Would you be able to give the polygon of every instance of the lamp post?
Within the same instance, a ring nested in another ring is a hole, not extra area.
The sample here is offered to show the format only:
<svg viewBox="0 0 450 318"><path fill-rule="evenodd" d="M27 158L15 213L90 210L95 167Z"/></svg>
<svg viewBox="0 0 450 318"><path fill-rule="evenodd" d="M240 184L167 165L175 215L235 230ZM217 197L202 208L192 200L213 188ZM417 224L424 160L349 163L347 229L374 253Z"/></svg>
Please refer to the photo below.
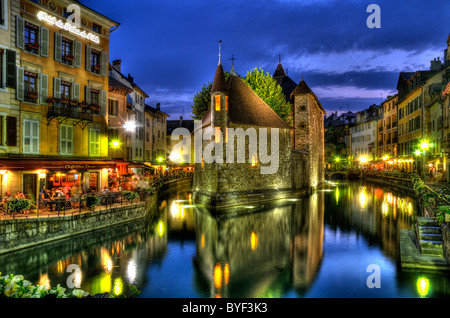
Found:
<svg viewBox="0 0 450 318"><path fill-rule="evenodd" d="M429 146L428 142L424 141L420 144L420 148L421 148L423 152L423 156L422 158L423 162L422 169L423 176L423 180L425 183L426 174L425 176L426 159L426 151L428 150Z"/></svg>

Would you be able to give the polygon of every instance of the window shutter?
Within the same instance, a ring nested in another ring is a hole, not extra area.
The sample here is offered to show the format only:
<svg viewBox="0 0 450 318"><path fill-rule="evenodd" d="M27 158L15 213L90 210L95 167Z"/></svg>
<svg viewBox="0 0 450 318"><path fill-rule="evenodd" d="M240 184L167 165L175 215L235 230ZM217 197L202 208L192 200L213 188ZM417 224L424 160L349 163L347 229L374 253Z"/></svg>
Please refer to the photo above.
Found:
<svg viewBox="0 0 450 318"><path fill-rule="evenodd" d="M39 122L36 121L32 121L31 124L31 138L32 136L31 149L32 153L39 153Z"/></svg>
<svg viewBox="0 0 450 318"><path fill-rule="evenodd" d="M31 147L31 122L29 121L24 121L23 124L24 125L23 130L23 152L26 153L30 153Z"/></svg>
<svg viewBox="0 0 450 318"><path fill-rule="evenodd" d="M48 57L49 45L49 29L45 28L46 27L41 27L40 30L41 39L40 50L41 56Z"/></svg>
<svg viewBox="0 0 450 318"><path fill-rule="evenodd" d="M24 69L20 67L18 67L17 70L17 87L16 91L17 99L23 101L24 99Z"/></svg>
<svg viewBox="0 0 450 318"><path fill-rule="evenodd" d="M78 101L82 101L80 99L80 84L76 83L74 83L73 86L73 99Z"/></svg>
<svg viewBox="0 0 450 318"><path fill-rule="evenodd" d="M107 76L108 70L108 57L107 53L103 52L101 54L101 75L103 76Z"/></svg>
<svg viewBox="0 0 450 318"><path fill-rule="evenodd" d="M85 57L86 70L91 71L91 48L90 46L86 46L86 59Z"/></svg>
<svg viewBox="0 0 450 318"><path fill-rule="evenodd" d="M118 113L118 100L115 100L114 103L114 115L116 116L120 115Z"/></svg>
<svg viewBox="0 0 450 318"><path fill-rule="evenodd" d="M18 16L16 16L16 46L21 49L24 49L24 28L25 26L24 19Z"/></svg>
<svg viewBox="0 0 450 318"><path fill-rule="evenodd" d="M7 127L7 146L12 147L18 146L17 145L17 117L7 116L7 123L6 121Z"/></svg>
<svg viewBox="0 0 450 318"><path fill-rule="evenodd" d="M73 153L73 126L66 126L67 129L66 134L66 140L67 154L72 155Z"/></svg>
<svg viewBox="0 0 450 318"><path fill-rule="evenodd" d="M6 50L6 87L12 88L16 88L16 78L17 74L16 63L16 52L12 50Z"/></svg>
<svg viewBox="0 0 450 318"><path fill-rule="evenodd" d="M65 154L67 153L66 140L66 126L61 125L60 128L60 154Z"/></svg>
<svg viewBox="0 0 450 318"><path fill-rule="evenodd" d="M58 99L61 98L61 79L56 77L54 77L54 84L53 82L54 88L53 93L53 97Z"/></svg>
<svg viewBox="0 0 450 318"><path fill-rule="evenodd" d="M91 102L91 90L90 86L85 86L85 100L89 105Z"/></svg>
<svg viewBox="0 0 450 318"><path fill-rule="evenodd" d="M62 35L58 33L55 33L55 47L54 49L55 53L55 57L54 55L55 60L61 62L62 48Z"/></svg>
<svg viewBox="0 0 450 318"><path fill-rule="evenodd" d="M101 106L100 115L105 116L106 116L107 110L107 92L104 90L101 91L101 97L100 95L101 101Z"/></svg>
<svg viewBox="0 0 450 318"><path fill-rule="evenodd" d="M82 46L82 43L78 41L75 41L75 53L74 66L76 67L80 67L81 65Z"/></svg>
<svg viewBox="0 0 450 318"><path fill-rule="evenodd" d="M41 104L45 104L47 103L46 101L48 97L48 75L44 74L41 74L40 77L40 102Z"/></svg>

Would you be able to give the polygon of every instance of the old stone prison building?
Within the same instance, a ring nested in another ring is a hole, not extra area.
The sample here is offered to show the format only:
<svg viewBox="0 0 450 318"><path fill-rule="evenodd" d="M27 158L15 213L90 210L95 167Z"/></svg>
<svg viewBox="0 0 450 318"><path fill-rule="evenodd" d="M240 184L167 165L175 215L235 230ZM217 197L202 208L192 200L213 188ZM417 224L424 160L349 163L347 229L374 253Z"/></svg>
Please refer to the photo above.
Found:
<svg viewBox="0 0 450 318"><path fill-rule="evenodd" d="M287 198L298 193L313 190L324 182L324 133L323 116L325 112L315 95L302 79L298 85L292 85L292 81L286 76L280 62L273 77L280 83L288 83L290 87L282 87L292 106L290 121L292 126L285 122L239 77L232 72L227 82L225 79L223 67L219 59L211 91L211 106L203 118L201 127L203 139L202 144L202 158L196 160L193 187L193 195L194 201L213 209L221 209L233 206ZM246 131L245 143L235 142L234 136L228 132ZM236 156L241 147L245 147L246 162L239 162ZM229 160L226 149L233 150L233 160ZM268 173L263 171L270 166L278 168ZM212 161L205 158L210 153L216 159ZM209 140L205 135L209 135L214 141ZM277 162L268 162L268 158ZM223 145L222 149L217 144ZM274 152L278 151L278 157Z"/></svg>

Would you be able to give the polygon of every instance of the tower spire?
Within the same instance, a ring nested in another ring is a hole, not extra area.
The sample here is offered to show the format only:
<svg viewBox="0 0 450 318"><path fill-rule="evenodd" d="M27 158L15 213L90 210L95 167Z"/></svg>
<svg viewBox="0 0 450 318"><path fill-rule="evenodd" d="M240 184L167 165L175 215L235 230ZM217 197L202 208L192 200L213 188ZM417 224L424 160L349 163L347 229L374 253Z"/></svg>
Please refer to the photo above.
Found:
<svg viewBox="0 0 450 318"><path fill-rule="evenodd" d="M279 64L281 64L281 55L279 53Z"/></svg>
<svg viewBox="0 0 450 318"><path fill-rule="evenodd" d="M218 44L219 42L219 64L221 64L221 46L222 40L219 40Z"/></svg>

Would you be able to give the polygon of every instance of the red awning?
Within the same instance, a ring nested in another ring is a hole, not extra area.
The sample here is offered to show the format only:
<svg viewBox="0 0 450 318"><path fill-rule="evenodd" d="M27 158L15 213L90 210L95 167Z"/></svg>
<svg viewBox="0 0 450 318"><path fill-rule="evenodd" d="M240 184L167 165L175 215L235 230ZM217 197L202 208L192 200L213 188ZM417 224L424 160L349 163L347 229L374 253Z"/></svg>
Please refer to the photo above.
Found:
<svg viewBox="0 0 450 318"><path fill-rule="evenodd" d="M119 164L124 164L124 162L112 161L97 161L93 160L77 161L46 160L19 159L13 160L15 159L0 160L0 170L35 170L39 169L58 170L87 170L92 169L115 168Z"/></svg>

